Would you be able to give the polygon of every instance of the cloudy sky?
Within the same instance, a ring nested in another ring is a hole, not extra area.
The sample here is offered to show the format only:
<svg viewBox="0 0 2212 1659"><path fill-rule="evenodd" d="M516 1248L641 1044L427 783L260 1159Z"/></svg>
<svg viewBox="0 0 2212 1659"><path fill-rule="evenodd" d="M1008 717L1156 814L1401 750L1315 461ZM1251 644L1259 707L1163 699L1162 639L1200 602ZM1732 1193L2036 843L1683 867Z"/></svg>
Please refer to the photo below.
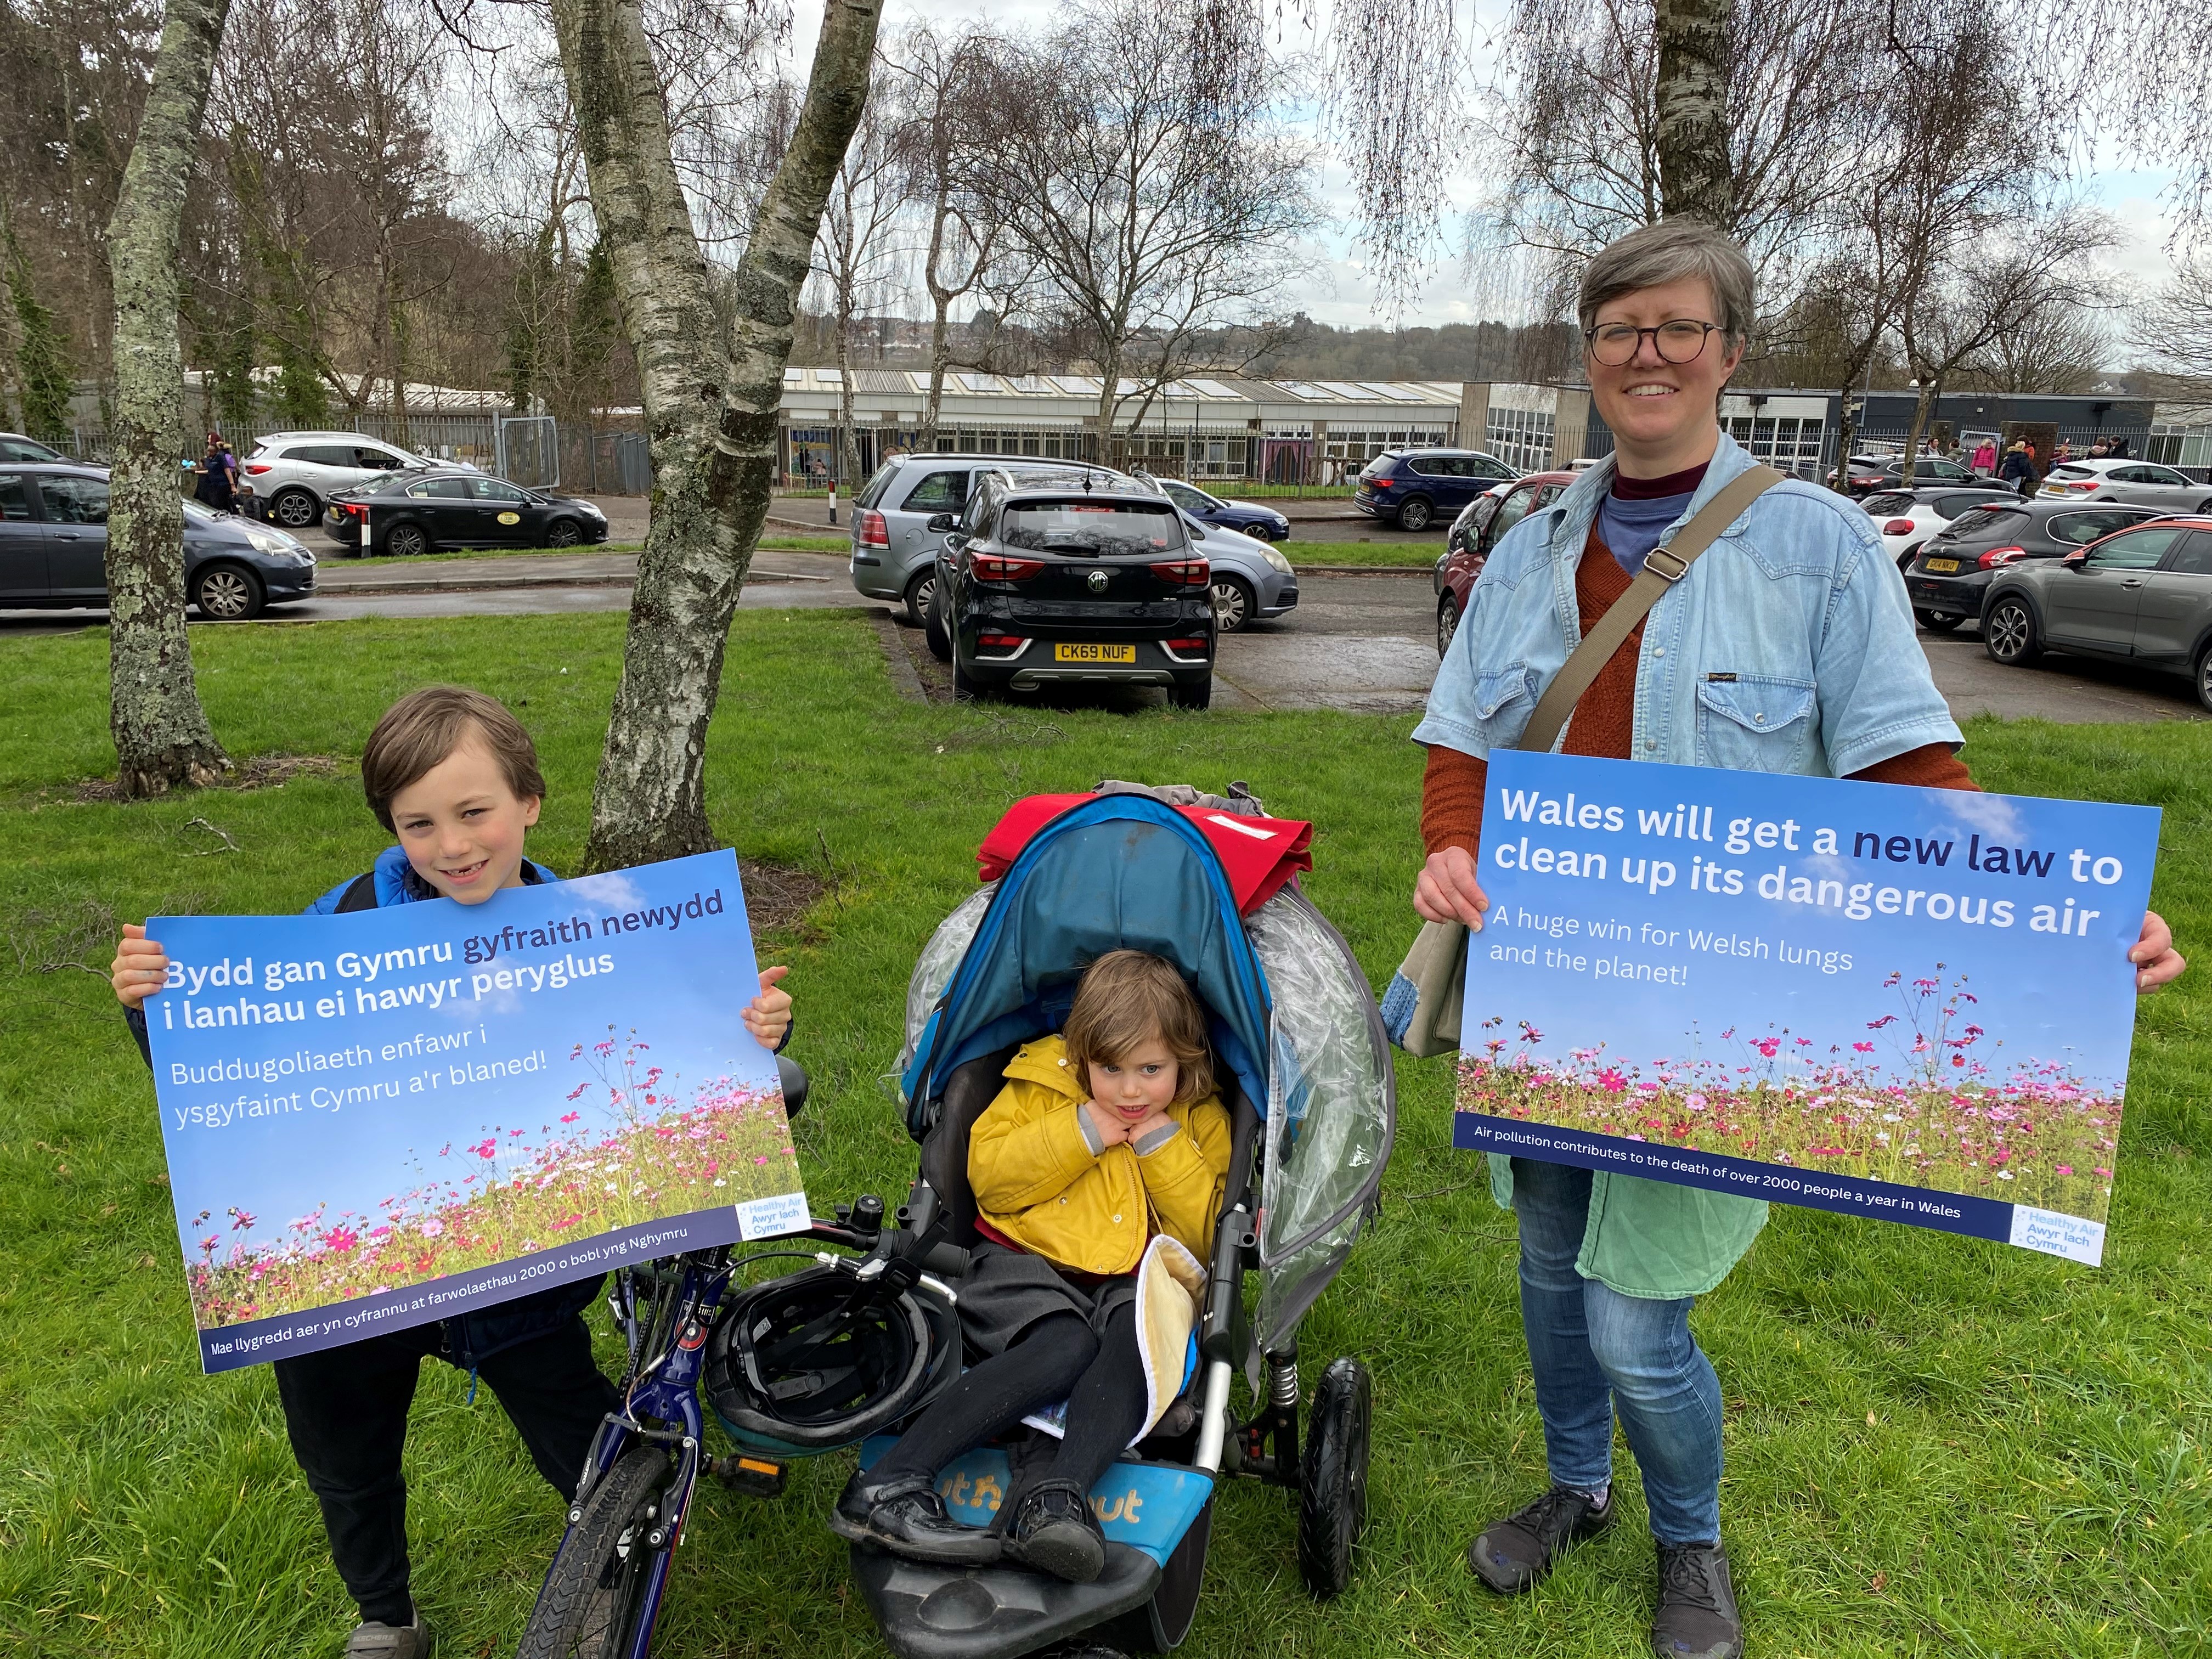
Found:
<svg viewBox="0 0 2212 1659"><path fill-rule="evenodd" d="M1288 306L1336 326L1361 326L1391 320L1378 310L1381 295L1367 274L1362 252L1350 233L1352 207L1343 169L1325 163L1321 181L1322 198L1339 228L1321 236L1304 250L1299 275L1285 295ZM2161 196L2172 173L2163 169L2100 173L2086 180L2092 195L2118 217L2128 240L2105 260L2116 276L2153 288L2171 276L2173 266L2163 247L2172 228ZM1419 293L1399 319L1410 326L1477 321L1509 313L1510 299L1469 289L1454 260L1447 257L1430 270ZM1005 29L1049 25L1064 9L1044 0L1005 0L983 7L970 0L890 0L883 33L888 39L915 17L947 24L980 16ZM1481 205L1486 193L1480 156L1470 155L1442 182L1448 221ZM793 0L792 49L802 73L820 26L822 0ZM1301 7L1286 3L1273 7L1280 49L1293 56L1310 55L1317 43L1298 15ZM1509 8L1504 0L1475 0L1471 13L1462 10L1463 25L1477 32L1468 52L1472 60L1481 61L1480 32L1502 21ZM1449 222L1442 227L1448 240L1457 228Z"/></svg>

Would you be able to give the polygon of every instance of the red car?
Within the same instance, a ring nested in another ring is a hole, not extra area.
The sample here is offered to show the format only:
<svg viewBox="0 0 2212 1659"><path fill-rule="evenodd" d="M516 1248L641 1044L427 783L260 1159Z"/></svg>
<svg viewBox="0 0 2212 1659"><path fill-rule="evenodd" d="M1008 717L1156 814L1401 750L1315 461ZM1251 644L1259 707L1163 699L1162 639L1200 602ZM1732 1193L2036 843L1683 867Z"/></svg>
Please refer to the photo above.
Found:
<svg viewBox="0 0 2212 1659"><path fill-rule="evenodd" d="M1446 550L1437 561L1432 583L1437 595L1437 642L1440 657L1446 652L1474 583L1492 550L1504 534L1533 511L1549 505L1578 475L1571 470L1536 472L1497 487L1477 498L1462 511L1448 534Z"/></svg>

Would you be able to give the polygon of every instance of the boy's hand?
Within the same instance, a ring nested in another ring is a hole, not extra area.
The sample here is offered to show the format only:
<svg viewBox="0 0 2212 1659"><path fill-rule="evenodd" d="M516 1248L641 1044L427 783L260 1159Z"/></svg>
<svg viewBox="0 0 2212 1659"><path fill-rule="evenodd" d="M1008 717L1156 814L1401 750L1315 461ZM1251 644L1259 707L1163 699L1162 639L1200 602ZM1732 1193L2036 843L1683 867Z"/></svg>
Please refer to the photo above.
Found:
<svg viewBox="0 0 2212 1659"><path fill-rule="evenodd" d="M1101 1145L1102 1151L1126 1142L1130 1137L1130 1128L1117 1113L1093 1100L1085 1100L1079 1108L1087 1116Z"/></svg>
<svg viewBox="0 0 2212 1659"><path fill-rule="evenodd" d="M118 1000L128 1008L139 1009L146 998L163 988L168 963L165 951L158 942L146 939L143 925L126 924L112 968L112 984Z"/></svg>
<svg viewBox="0 0 2212 1659"><path fill-rule="evenodd" d="M773 1052L782 1041L792 1023L792 995L778 988L780 982L790 971L787 966L773 966L760 972L760 993L743 1011L742 1018L749 1031L764 1047Z"/></svg>

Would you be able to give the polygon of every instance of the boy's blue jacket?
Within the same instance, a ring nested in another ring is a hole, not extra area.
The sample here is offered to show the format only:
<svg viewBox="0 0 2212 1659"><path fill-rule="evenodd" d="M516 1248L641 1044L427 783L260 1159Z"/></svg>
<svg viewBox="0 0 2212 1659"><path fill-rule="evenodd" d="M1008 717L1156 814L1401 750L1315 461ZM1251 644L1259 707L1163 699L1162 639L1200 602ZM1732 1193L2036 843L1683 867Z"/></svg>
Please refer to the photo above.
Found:
<svg viewBox="0 0 2212 1659"><path fill-rule="evenodd" d="M444 1357L457 1366L472 1370L492 1353L553 1333L592 1304L605 1279L601 1276L536 1292L443 1321ZM413 871L403 848L395 844L379 856L369 872L339 883L309 905L302 914L324 915L401 904L439 896ZM151 1066L150 1046L143 1008L125 1008L126 1019L135 1041ZM555 872L526 859L520 871L526 885L558 880ZM362 891L348 903L349 894L363 883Z"/></svg>

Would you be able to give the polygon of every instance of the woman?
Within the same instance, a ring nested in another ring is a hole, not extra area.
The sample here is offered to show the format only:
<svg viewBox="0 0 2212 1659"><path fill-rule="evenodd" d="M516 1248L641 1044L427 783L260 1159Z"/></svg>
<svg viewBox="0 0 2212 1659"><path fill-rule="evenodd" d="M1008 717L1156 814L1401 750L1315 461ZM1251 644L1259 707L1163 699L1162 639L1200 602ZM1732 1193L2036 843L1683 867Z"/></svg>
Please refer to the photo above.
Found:
<svg viewBox="0 0 2212 1659"><path fill-rule="evenodd" d="M1421 823L1428 854L1413 896L1419 915L1480 929L1487 904L1475 868L1488 752L1517 743L1544 688L1655 550L1754 461L1717 426L1717 398L1741 359L1754 312L1753 270L1739 246L1697 221L1669 221L1632 232L1595 257L1583 276L1578 309L1592 398L1615 438L1615 452L1502 538L1477 582L1413 739L1429 746ZM1609 1461L1616 1413L1639 1466L1661 1568L1651 1643L1659 1655L1732 1659L1742 1652L1741 1619L1720 1533L1721 1388L1689 1328L1694 1300L1724 1279L1765 1222L1765 1204L1746 1198L1493 1154L1492 1192L1518 1218L1522 1317L1552 1486L1541 1497L1481 1532L1468 1548L1469 1566L1494 1591L1518 1594L1542 1580L1563 1551L1614 1520ZM1763 493L1654 606L1584 694L1557 746L1565 753L1690 765L1715 763L1700 737L1698 686L1711 678L1809 687L1798 712L1735 749L1741 768L1970 789L1976 787L1954 752L1962 743L1918 646L1903 586L1864 512L1843 496L1793 479ZM2165 923L2149 915L2130 956L2146 991L2182 971Z"/></svg>
<svg viewBox="0 0 2212 1659"><path fill-rule="evenodd" d="M228 514L234 510L236 473L236 463L228 446L217 432L206 434L207 451L199 466L200 476L194 492L197 499L214 511Z"/></svg>
<svg viewBox="0 0 2212 1659"><path fill-rule="evenodd" d="M2000 481L2011 483L2023 498L2032 495L2036 487L2036 471L2026 441L2015 441L2008 450L1999 470Z"/></svg>

